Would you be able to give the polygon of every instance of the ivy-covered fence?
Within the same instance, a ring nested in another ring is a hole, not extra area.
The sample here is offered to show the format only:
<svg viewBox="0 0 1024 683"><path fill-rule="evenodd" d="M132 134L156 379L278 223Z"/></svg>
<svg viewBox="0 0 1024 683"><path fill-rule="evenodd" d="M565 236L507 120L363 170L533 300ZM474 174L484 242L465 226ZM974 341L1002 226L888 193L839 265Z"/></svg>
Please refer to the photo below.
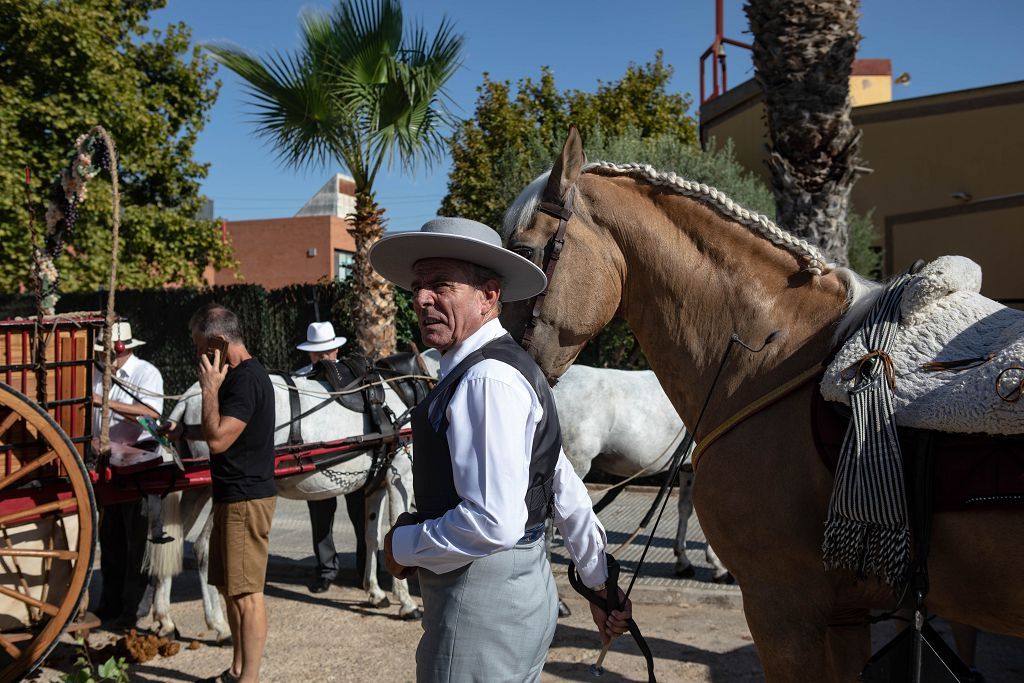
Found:
<svg viewBox="0 0 1024 683"><path fill-rule="evenodd" d="M182 394L196 379L196 357L186 325L192 313L204 304L215 301L231 309L239 316L248 349L270 369L289 370L308 363L305 353L295 350L295 345L304 340L308 323L314 320L313 293L318 300L321 319L331 321L338 335L354 338L351 320L352 289L346 282L330 282L314 285L298 285L271 291L257 285L242 284L201 290L178 288L118 290L116 297L116 312L131 323L134 336L147 342L138 352L139 356L155 364L163 375L167 395ZM646 361L628 327L619 320L614 322L583 349L578 360L581 364L628 369L647 368ZM405 350L411 342L422 348L408 292L396 291L397 314L396 323L400 350ZM105 292L63 293L57 305L57 313L105 309ZM0 295L0 320L34 315L34 298L30 295Z"/></svg>
<svg viewBox="0 0 1024 683"><path fill-rule="evenodd" d="M338 335L353 338L350 311L352 291L347 283L330 282L314 285L299 285L268 291L261 286L242 284L201 290L178 288L135 290L117 290L116 312L131 323L134 336L147 342L138 352L139 356L155 364L163 374L166 394L182 394L196 379L196 358L187 327L188 320L195 310L213 300L231 309L239 316L245 341L249 350L270 369L293 369L309 362L305 354L295 349L295 345L304 340L307 325L314 320L313 293L317 297L321 319L332 321ZM407 295L399 293L398 345L403 349L411 341L420 343ZM57 313L101 309L101 293L64 293L57 304ZM0 295L0 319L34 315L34 298L28 295Z"/></svg>

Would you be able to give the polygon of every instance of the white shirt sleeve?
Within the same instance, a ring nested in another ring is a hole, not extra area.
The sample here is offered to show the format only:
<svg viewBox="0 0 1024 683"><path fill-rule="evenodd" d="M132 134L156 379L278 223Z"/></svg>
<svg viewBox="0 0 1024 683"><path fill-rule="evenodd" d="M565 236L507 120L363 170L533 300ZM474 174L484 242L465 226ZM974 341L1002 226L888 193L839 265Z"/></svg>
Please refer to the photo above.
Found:
<svg viewBox="0 0 1024 683"><path fill-rule="evenodd" d="M163 401L164 386L162 375L154 365L148 363L143 365L138 377L131 380L133 383L142 388L158 396L153 396L145 392L135 392L142 401L160 415L163 413Z"/></svg>
<svg viewBox="0 0 1024 683"><path fill-rule="evenodd" d="M591 587L604 583L607 579L607 563L605 554L607 543L605 530L593 510L591 500L585 486L568 461L563 451L559 455L555 470L553 483L554 493L554 521L562 535L567 549L584 584Z"/></svg>
<svg viewBox="0 0 1024 683"><path fill-rule="evenodd" d="M528 514L525 503L533 435L542 411L525 381L519 382L506 371L495 377L486 370L496 362L518 375L518 371L498 361L483 361L472 368L459 384L448 407L448 438L455 488L463 502L439 518L396 529L392 537L392 550L396 561L403 565L423 567L437 573L445 573L459 568L474 560L512 547L523 535Z"/></svg>

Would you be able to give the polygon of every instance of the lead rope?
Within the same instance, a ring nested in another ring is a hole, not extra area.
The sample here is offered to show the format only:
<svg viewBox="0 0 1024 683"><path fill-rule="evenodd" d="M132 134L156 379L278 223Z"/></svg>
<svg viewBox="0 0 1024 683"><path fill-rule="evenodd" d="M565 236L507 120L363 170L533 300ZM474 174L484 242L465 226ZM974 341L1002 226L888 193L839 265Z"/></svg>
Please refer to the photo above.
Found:
<svg viewBox="0 0 1024 683"><path fill-rule="evenodd" d="M595 592L584 585L578 574L574 563L570 561L568 571L570 585L583 597L609 614L619 609L618 588L619 563L612 555L605 553L608 563L607 596L604 600ZM734 343L738 343L755 352L760 351L779 334L773 331L760 349L754 350L747 346L734 333L730 338L693 429L689 431L685 440L678 450L683 453L687 452L691 446L723 370L728 360ZM628 600L643 565L659 524L665 511L670 495L665 495L660 509L624 595L624 601ZM649 683L656 683L653 660L649 647L634 620L627 620L630 632L647 661ZM684 459L679 457L667 475L668 490L669 494ZM601 665L610 645L610 641L602 650L597 661L592 670L593 675L602 675Z"/></svg>

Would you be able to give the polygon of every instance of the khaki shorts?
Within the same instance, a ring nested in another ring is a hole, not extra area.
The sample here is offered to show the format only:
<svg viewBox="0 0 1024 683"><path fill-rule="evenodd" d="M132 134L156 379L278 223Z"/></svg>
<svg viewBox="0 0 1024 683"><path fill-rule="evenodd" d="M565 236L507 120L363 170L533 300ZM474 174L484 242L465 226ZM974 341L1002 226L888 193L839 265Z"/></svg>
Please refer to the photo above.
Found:
<svg viewBox="0 0 1024 683"><path fill-rule="evenodd" d="M265 582L268 559L268 543L272 520L276 504L276 496L259 499L225 503L214 503L212 513L214 522L210 540L208 582L230 597L263 591Z"/></svg>

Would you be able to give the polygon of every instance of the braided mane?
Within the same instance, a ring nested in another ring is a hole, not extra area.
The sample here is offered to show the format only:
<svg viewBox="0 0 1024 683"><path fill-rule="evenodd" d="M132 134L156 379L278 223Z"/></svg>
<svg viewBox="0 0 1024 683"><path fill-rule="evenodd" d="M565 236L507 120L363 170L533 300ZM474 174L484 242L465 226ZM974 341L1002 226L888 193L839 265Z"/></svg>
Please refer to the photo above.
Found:
<svg viewBox="0 0 1024 683"><path fill-rule="evenodd" d="M805 270L816 275L822 275L832 271L835 267L817 247L781 228L765 215L753 212L739 205L724 193L713 187L683 178L672 172L662 172L649 165L636 163L620 164L597 160L583 167L583 171L605 175L626 176L655 185L671 188L680 194L690 197L710 206L727 217L745 226L774 244L785 249L805 262Z"/></svg>
<svg viewBox="0 0 1024 683"><path fill-rule="evenodd" d="M805 263L804 270L818 276L833 272L847 287L847 302L844 314L836 326L834 342L842 341L855 331L883 289L879 284L863 278L852 270L829 262L819 248L779 227L767 216L749 211L715 188L683 178L672 172L662 172L647 164L632 163L618 164L602 161L585 164L583 172L612 176L625 176L668 188L705 204L794 255ZM546 172L537 177L520 194L505 213L501 233L506 241L516 230L527 227L533 218L550 174ZM573 208L587 212L587 206L578 204Z"/></svg>

